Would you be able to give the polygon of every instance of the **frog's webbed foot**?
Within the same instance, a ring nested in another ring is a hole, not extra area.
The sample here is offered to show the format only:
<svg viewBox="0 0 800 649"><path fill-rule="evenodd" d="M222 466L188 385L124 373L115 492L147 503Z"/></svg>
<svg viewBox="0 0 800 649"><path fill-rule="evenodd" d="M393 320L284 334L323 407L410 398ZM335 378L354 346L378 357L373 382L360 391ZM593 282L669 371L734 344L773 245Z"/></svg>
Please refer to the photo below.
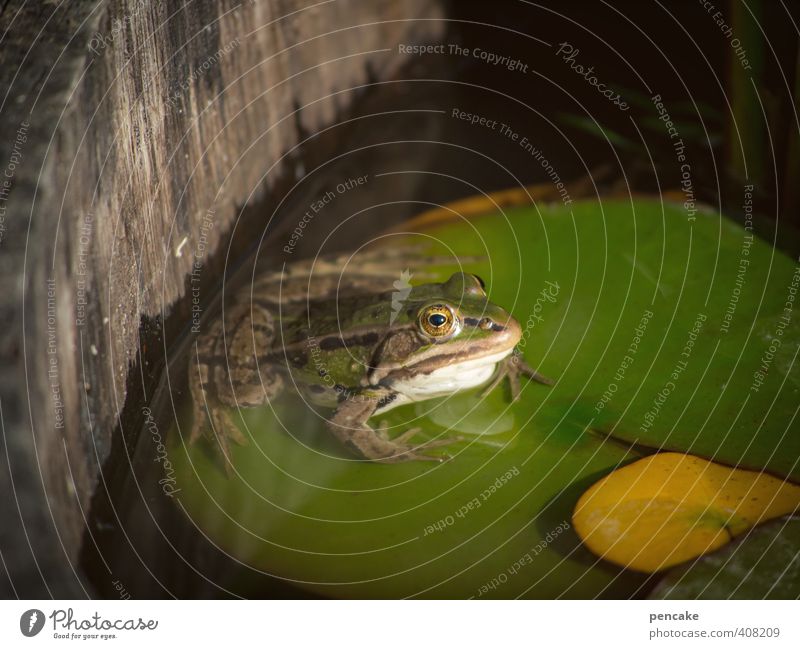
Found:
<svg viewBox="0 0 800 649"><path fill-rule="evenodd" d="M448 440L432 440L417 446L398 444L391 441L392 447L389 455L372 459L376 462L390 464L411 461L428 461L442 463L452 458L449 454L439 455L433 455L420 452L421 450L449 444L453 442L453 438Z"/></svg>
<svg viewBox="0 0 800 649"><path fill-rule="evenodd" d="M441 462L450 459L450 455L430 455L419 451L448 446L463 439L458 436L428 440L418 444L413 444L409 441L423 430L419 427L412 427L394 438L390 438L388 432L388 424L387 420L382 420L375 432L393 447L396 452L390 457L379 458L375 461L387 463L394 463L412 460L432 461Z"/></svg>
<svg viewBox="0 0 800 649"><path fill-rule="evenodd" d="M366 423L376 409L383 394L376 393L372 395L355 395L341 402L332 418L328 423L329 428L339 440L356 454L368 460L384 463L396 463L417 460L442 462L449 458L442 456L430 455L421 451L448 445L458 440L454 438L431 440L417 444L411 444L410 439L420 432L420 428L411 428L393 439L389 437L385 425L374 430Z"/></svg>
<svg viewBox="0 0 800 649"><path fill-rule="evenodd" d="M525 376L539 383L546 385L553 385L554 381L542 375L536 370L528 365L521 353L516 350L502 361L498 365L497 371L494 378L481 393L482 398L487 395L505 379L508 378L512 401L518 400L521 391L520 382L520 375Z"/></svg>

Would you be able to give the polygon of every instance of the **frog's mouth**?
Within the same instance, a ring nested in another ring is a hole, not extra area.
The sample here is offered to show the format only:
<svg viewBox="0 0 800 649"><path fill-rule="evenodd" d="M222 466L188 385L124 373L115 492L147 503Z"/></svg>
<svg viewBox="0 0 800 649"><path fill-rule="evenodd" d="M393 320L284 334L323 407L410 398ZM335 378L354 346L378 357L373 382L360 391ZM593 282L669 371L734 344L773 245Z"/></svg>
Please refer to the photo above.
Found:
<svg viewBox="0 0 800 649"><path fill-rule="evenodd" d="M484 356L437 365L435 370L427 371L422 368L399 380L394 375L390 375L388 379L393 388L411 401L419 401L439 396L445 396L461 390L465 390L483 385L489 381L496 372L497 364L513 352L513 347L505 350Z"/></svg>
<svg viewBox="0 0 800 649"><path fill-rule="evenodd" d="M407 385L425 385L429 391L437 383L441 383L443 391L446 385L457 385L456 390L479 385L490 377L495 370L496 364L511 353L521 337L521 328L516 320L510 317L499 330L495 330L491 337L478 341L466 339L462 342L451 341L441 345L433 345L417 356L412 364L391 363L375 369L372 378L384 385L389 385L400 391Z"/></svg>

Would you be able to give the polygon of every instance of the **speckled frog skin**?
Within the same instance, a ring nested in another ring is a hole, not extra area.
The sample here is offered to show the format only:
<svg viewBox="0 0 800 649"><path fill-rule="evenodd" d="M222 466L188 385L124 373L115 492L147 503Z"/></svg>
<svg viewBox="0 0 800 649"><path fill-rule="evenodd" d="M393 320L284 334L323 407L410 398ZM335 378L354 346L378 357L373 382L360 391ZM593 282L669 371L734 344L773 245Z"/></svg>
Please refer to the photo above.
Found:
<svg viewBox="0 0 800 649"><path fill-rule="evenodd" d="M489 390L508 377L514 398L518 397L520 373L545 384L549 382L512 353L522 334L519 324L507 311L489 302L481 280L474 275L456 272L446 282L421 284L403 292L400 301L391 283L400 276L391 263L393 254L387 251L350 264L343 276L344 259L299 261L278 272L265 274L239 292L232 306L197 339L189 367L189 383L193 404L192 443L204 435L216 442L228 458L230 441L245 443L244 437L232 418L231 409L263 406L293 382L310 402L333 409L327 427L356 457L381 462L443 459L425 451L451 443L454 439L438 439L414 444L415 427L391 439L383 427L373 428L367 421L401 404L433 398L488 384Z"/></svg>

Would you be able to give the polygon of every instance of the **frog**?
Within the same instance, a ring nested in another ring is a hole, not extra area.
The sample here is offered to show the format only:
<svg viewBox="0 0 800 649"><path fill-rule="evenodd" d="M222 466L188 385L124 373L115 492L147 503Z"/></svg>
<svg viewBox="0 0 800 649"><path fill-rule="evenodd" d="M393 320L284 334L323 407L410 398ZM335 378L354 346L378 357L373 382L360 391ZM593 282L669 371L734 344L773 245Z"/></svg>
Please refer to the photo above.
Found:
<svg viewBox="0 0 800 649"><path fill-rule="evenodd" d="M520 324L508 311L488 300L484 281L478 275L459 271L443 282L427 282L397 291L396 271L389 270L390 250L366 259L343 275L343 259L303 261L284 266L280 271L265 273L235 293L232 303L195 341L188 379L194 418L189 438L191 444L204 437L214 442L230 464L231 443L248 443L231 414L236 409L262 406L274 400L293 384L307 402L333 411L325 424L336 439L358 459L380 463L447 460L450 456L429 451L459 442L458 436L414 442L421 429L413 427L392 438L384 421L374 428L368 421L402 405L440 397L483 386L485 394L508 379L512 400L519 399L521 376L549 386L553 382L528 365L516 349L522 334Z"/></svg>

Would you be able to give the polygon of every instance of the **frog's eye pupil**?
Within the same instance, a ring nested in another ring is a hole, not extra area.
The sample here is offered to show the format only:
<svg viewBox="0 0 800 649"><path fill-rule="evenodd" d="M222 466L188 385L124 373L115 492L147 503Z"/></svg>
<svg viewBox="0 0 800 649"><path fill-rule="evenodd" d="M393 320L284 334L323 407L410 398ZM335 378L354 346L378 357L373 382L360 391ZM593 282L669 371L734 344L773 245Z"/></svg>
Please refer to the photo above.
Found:
<svg viewBox="0 0 800 649"><path fill-rule="evenodd" d="M418 325L422 333L437 342L443 342L459 332L459 323L457 317L452 308L445 304L432 304L422 309L419 314Z"/></svg>

